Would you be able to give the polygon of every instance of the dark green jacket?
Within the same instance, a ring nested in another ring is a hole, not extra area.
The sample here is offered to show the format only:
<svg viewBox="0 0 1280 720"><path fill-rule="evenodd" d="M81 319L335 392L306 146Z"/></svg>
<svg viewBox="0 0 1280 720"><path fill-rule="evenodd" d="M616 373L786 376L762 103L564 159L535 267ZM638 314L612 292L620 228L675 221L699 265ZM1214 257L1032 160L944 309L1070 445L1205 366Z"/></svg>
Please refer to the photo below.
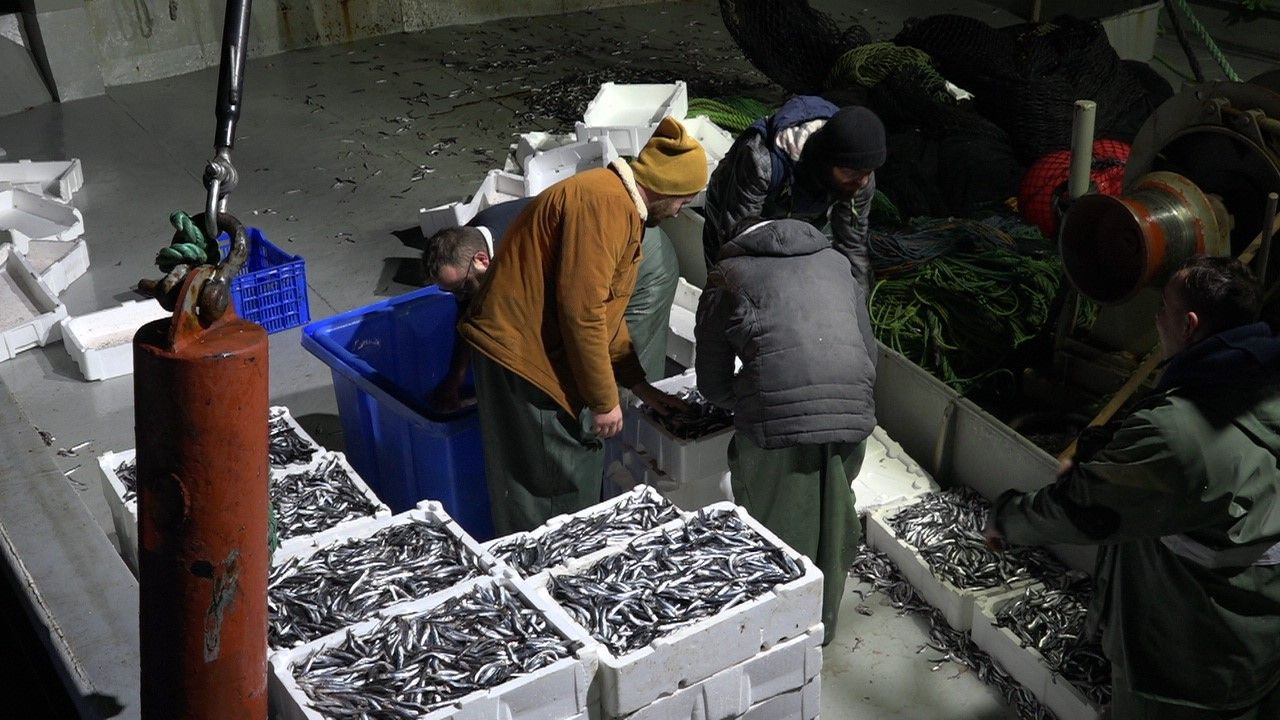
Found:
<svg viewBox="0 0 1280 720"><path fill-rule="evenodd" d="M1101 544L1096 574L1097 588L1091 613L1109 658L1123 669L1138 693L1165 701L1223 710L1252 706L1280 682L1280 563L1280 417L1280 340L1261 323L1227 331L1188 348L1170 361L1155 392L1143 401L1102 449L1052 485L1032 493L1009 492L996 503L996 523L1012 544Z"/></svg>

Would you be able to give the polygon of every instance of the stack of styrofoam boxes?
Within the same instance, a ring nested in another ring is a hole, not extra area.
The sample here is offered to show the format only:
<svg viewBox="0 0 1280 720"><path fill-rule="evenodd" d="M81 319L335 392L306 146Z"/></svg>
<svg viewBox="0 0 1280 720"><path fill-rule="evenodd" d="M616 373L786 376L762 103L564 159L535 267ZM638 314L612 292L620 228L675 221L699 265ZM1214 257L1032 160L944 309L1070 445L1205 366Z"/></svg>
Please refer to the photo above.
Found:
<svg viewBox="0 0 1280 720"><path fill-rule="evenodd" d="M649 139L662 119L669 116L681 121L687 116L688 96L687 86L682 80L671 84L630 84L604 83L593 100L588 105L581 121L574 125L579 142L606 136L620 155L635 157Z"/></svg>
<svg viewBox="0 0 1280 720"><path fill-rule="evenodd" d="M602 644L598 649L597 679L593 685L600 720L686 720L690 718L749 718L753 720L810 720L818 716L820 699L822 575L807 558L795 552L741 509L727 502L708 507L708 511L732 511L766 541L783 549L803 571L803 575L762 595L661 636L642 648L617 656ZM549 570L532 581L541 596L551 601L551 578L583 573L604 559L625 550L617 545ZM635 542L678 531L690 518L682 517L636 538Z"/></svg>
<svg viewBox="0 0 1280 720"><path fill-rule="evenodd" d="M133 374L132 338L143 324L172 315L154 299L142 301L132 300L115 307L61 320L61 333L65 350L78 365L85 379L92 381Z"/></svg>
<svg viewBox="0 0 1280 720"><path fill-rule="evenodd" d="M25 258L10 244L1 244L0 249L0 362L10 359L20 352L57 341L60 337L59 321L67 315L66 307L38 276Z"/></svg>
<svg viewBox="0 0 1280 720"><path fill-rule="evenodd" d="M56 296L87 271L89 264L87 245L81 237L84 231L83 219L79 211L70 205L73 195L83 186L83 172L79 159L69 161L33 162L26 160L0 164L0 243L8 242L20 253L26 256L33 270Z"/></svg>
<svg viewBox="0 0 1280 720"><path fill-rule="evenodd" d="M525 196L534 196L556 183L585 170L607 166L611 162L619 157L608 136L602 136L539 151L527 157L524 168Z"/></svg>
<svg viewBox="0 0 1280 720"><path fill-rule="evenodd" d="M138 509L136 492L126 499L127 489L119 474L120 467L135 460L137 450L103 453L97 460L104 499L110 512L121 556L136 574L138 570ZM340 453L330 453L324 450L310 438L283 407L272 407L271 418L281 417L304 442L316 450L309 461L280 467L272 466L270 470L271 477L280 477L294 473L305 472L331 461L339 462L359 492L373 503L375 510L371 518L387 517L390 513L389 508L381 502ZM287 549L308 544L310 536L297 536L282 541L278 556ZM364 522L367 518L348 520L335 526L338 530Z"/></svg>
<svg viewBox="0 0 1280 720"><path fill-rule="evenodd" d="M299 686L293 670L313 654L343 642L349 635L360 636L368 633L384 618L424 615L443 603L485 584L499 584L529 606L539 611L552 629L578 647L574 656L556 661L536 672L511 679L491 688L475 691L420 717L420 720L478 720L483 719L538 720L587 720L589 685L596 671L596 643L569 619L561 607L535 595L525 581L486 552L447 515L438 503L426 500L415 509L389 518L364 521L356 528L337 529L310 537L308 548L282 548L275 560L277 564L307 557L326 548L367 538L392 526L410 522L427 522L442 527L472 554L479 574L428 596L378 609L374 616L349 627L289 648L278 648L271 654L268 690L274 716L283 720L321 720L324 716L312 707L311 700Z"/></svg>
<svg viewBox="0 0 1280 720"><path fill-rule="evenodd" d="M728 427L699 438L685 440L678 438L644 412L641 404L637 399L624 408L623 449L623 464L636 482L650 485L684 510L695 510L715 502L733 499L727 461L727 450L734 428ZM653 383L654 387L669 394L675 394L696 387L696 371L689 370L684 373Z"/></svg>
<svg viewBox="0 0 1280 720"><path fill-rule="evenodd" d="M983 599L974 604L971 633L974 644L985 652L1015 680L1053 712L1054 716L1060 720L1097 720L1102 717L1102 710L1091 702L1079 689L1048 667L1043 657L1035 648L1025 647L1019 638L1009 629L998 625L995 617L1004 606L1018 599L1022 592Z"/></svg>
<svg viewBox="0 0 1280 720"><path fill-rule="evenodd" d="M687 131L701 144L707 156L708 178L728 152L734 141L734 137L705 116L693 116L682 121ZM705 203L706 191L702 190L690 204L693 207L702 207Z"/></svg>
<svg viewBox="0 0 1280 720"><path fill-rule="evenodd" d="M480 211L501 203L525 197L525 179L519 175L496 169L487 173L479 188L468 201L451 203L419 211L419 225L424 237L430 237L440 230L466 224Z"/></svg>

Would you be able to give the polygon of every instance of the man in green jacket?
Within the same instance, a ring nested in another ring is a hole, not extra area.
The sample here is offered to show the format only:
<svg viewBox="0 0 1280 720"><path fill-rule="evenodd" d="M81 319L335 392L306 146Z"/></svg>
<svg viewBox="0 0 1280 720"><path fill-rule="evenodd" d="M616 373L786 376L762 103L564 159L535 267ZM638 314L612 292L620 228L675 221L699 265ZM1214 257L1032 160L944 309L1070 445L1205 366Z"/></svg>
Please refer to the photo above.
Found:
<svg viewBox="0 0 1280 720"><path fill-rule="evenodd" d="M1280 718L1280 413L1280 338L1259 321L1260 291L1248 270L1236 260L1199 257L1186 262L1166 284L1156 319L1166 364L1158 385L1092 457L1085 451L1064 467L1057 482L1033 493L1008 492L997 501L985 530L989 543L1100 545L1091 618L1113 667L1113 719L1234 720Z"/></svg>

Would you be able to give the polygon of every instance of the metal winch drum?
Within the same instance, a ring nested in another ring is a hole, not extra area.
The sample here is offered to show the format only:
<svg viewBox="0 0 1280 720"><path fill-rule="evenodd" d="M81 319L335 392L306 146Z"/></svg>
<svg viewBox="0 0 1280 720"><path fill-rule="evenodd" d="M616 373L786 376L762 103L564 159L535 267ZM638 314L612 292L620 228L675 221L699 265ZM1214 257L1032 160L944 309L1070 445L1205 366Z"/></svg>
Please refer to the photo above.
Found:
<svg viewBox="0 0 1280 720"><path fill-rule="evenodd" d="M1185 259L1196 254L1239 255L1270 221L1267 215L1267 193L1280 192L1280 79L1263 75L1249 83L1215 82L1190 85L1160 106L1136 136L1126 172L1124 193L1118 196L1084 195L1074 201L1063 220L1059 239L1061 254L1068 279L1083 296L1104 304L1120 304L1135 297L1143 287L1163 282ZM1261 266L1269 254L1264 250L1255 264L1268 286L1276 274Z"/></svg>

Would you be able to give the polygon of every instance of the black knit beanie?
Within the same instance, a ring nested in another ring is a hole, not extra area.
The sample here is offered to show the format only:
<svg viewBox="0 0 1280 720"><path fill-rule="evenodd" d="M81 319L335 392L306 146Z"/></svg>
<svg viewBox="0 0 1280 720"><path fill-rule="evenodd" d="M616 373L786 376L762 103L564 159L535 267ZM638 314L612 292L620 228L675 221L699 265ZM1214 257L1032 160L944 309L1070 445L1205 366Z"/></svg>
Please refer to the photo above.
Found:
<svg viewBox="0 0 1280 720"><path fill-rule="evenodd" d="M868 108L857 106L843 107L833 115L811 140L820 138L818 145L826 164L831 167L840 167L858 170L873 170L879 168L886 160L887 150L884 125L876 114Z"/></svg>

